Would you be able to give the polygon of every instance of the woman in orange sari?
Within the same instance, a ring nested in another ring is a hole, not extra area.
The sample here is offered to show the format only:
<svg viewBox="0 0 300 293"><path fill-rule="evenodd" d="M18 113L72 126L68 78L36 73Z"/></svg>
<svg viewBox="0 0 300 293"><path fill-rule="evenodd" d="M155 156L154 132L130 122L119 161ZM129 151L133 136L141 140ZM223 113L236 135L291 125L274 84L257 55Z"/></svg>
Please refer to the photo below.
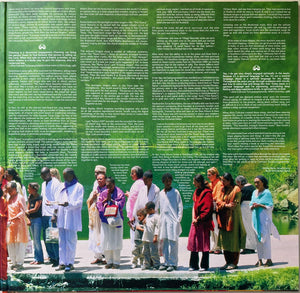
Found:
<svg viewBox="0 0 300 293"><path fill-rule="evenodd" d="M218 236L219 232L218 225L216 217L215 208L216 210L216 201L220 194L223 187L223 185L220 178L219 173L216 167L211 167L211 168L207 170L207 176L210 182L209 186L212 191L212 193L214 208L213 216L214 229L211 233L211 248L210 253L221 254L221 251L219 246L218 245Z"/></svg>
<svg viewBox="0 0 300 293"><path fill-rule="evenodd" d="M242 219L240 204L241 198L241 193L240 188L236 186L231 174L226 172L222 177L223 188L220 197L217 198L217 205L216 209L217 213L217 218L219 229L218 244L224 251L224 255L226 263L221 269L226 270L236 269L239 260L240 250L245 248L246 234Z"/></svg>
<svg viewBox="0 0 300 293"><path fill-rule="evenodd" d="M7 280L7 246L6 241L7 221L8 215L7 204L6 200L3 196L3 192L1 188L0 189L0 280Z"/></svg>

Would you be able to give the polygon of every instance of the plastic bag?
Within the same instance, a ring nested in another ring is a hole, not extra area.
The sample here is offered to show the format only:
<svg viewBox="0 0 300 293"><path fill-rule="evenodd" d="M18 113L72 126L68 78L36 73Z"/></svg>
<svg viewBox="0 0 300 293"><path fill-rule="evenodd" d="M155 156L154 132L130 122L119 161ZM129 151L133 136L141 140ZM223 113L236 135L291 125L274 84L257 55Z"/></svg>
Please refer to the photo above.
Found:
<svg viewBox="0 0 300 293"><path fill-rule="evenodd" d="M57 227L48 227L46 230L46 237L45 242L48 243L58 243L59 239L59 231Z"/></svg>

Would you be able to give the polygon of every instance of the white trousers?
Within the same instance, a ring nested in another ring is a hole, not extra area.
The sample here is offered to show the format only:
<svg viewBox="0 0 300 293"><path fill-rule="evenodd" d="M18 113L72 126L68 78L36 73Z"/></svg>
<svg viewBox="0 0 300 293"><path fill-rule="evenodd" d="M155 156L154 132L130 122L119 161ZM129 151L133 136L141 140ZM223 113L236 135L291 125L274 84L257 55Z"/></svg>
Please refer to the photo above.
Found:
<svg viewBox="0 0 300 293"><path fill-rule="evenodd" d="M164 258L165 260L165 266L177 266L178 264L178 241L172 241L168 239L163 239L163 250L162 248Z"/></svg>
<svg viewBox="0 0 300 293"><path fill-rule="evenodd" d="M219 231L218 224L216 216L216 213L213 213L212 218L213 218L214 226L214 231L211 231L211 250L213 251L217 250L221 250L219 246L218 245L218 237Z"/></svg>
<svg viewBox="0 0 300 293"><path fill-rule="evenodd" d="M7 244L8 253L13 265L23 265L24 261L25 254L25 250L27 243L9 243L11 244Z"/></svg>
<svg viewBox="0 0 300 293"><path fill-rule="evenodd" d="M135 237L135 230L134 232L131 228L130 230L130 237L132 249L134 249L135 245L134 239Z"/></svg>
<svg viewBox="0 0 300 293"><path fill-rule="evenodd" d="M61 228L59 228L59 262L61 265L65 265L74 264L76 250L77 240L77 231L69 230Z"/></svg>
<svg viewBox="0 0 300 293"><path fill-rule="evenodd" d="M113 250L106 250L104 251L105 257L105 261L106 259L107 264L113 264L120 265L120 255L121 251L120 249L117 249Z"/></svg>
<svg viewBox="0 0 300 293"><path fill-rule="evenodd" d="M265 239L264 243L258 241L258 238L257 241L257 248L258 258L261 259L271 259L271 239L270 234L267 238L266 236Z"/></svg>

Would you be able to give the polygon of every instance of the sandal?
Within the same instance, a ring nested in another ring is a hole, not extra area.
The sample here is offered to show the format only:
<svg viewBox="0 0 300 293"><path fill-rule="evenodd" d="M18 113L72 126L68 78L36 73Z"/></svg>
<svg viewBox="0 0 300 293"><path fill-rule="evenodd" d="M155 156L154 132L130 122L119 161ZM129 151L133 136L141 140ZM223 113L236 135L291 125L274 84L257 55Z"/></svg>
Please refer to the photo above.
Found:
<svg viewBox="0 0 300 293"><path fill-rule="evenodd" d="M230 270L237 269L237 266L233 264L229 264L226 269L226 270Z"/></svg>
<svg viewBox="0 0 300 293"><path fill-rule="evenodd" d="M220 267L220 270L226 270L228 266L228 264L223 265L225 266Z"/></svg>
<svg viewBox="0 0 300 293"><path fill-rule="evenodd" d="M270 259L268 259L266 263L263 265L266 267L273 266L272 260Z"/></svg>

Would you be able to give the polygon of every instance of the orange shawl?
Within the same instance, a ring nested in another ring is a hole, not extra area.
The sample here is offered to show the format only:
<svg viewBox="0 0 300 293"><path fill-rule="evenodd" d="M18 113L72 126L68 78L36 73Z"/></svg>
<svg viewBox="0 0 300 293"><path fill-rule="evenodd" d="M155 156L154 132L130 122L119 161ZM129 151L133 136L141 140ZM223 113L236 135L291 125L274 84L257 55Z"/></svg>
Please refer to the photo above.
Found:
<svg viewBox="0 0 300 293"><path fill-rule="evenodd" d="M216 202L217 206L216 210L217 212L217 220L219 229L225 230L228 231L232 231L233 229L233 209L225 207L225 205L235 201L236 194L240 192L240 188L237 186L233 186L235 187L231 188L225 192L225 189L223 188L221 193Z"/></svg>

